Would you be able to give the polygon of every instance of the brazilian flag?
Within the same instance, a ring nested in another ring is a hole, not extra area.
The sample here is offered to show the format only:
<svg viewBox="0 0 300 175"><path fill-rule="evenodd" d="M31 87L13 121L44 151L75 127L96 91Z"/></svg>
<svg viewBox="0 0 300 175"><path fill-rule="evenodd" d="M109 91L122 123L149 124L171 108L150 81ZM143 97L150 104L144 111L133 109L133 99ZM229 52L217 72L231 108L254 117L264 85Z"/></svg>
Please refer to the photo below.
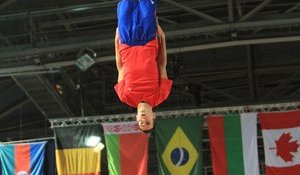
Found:
<svg viewBox="0 0 300 175"><path fill-rule="evenodd" d="M201 153L202 147L201 140L202 142L202 134L203 118L197 117L198 118L192 118L170 119L158 120L156 125L155 134L155 141L159 166L158 165L160 175L198 175L202 174L202 157Z"/></svg>

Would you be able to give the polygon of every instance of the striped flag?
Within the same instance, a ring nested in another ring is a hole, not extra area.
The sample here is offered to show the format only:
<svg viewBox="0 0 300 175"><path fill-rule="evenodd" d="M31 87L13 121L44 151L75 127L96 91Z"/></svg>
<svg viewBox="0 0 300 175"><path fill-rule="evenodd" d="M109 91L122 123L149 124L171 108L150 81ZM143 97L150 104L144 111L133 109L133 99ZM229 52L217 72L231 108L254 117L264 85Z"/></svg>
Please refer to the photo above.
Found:
<svg viewBox="0 0 300 175"><path fill-rule="evenodd" d="M198 118L192 118L170 119L161 120L157 121L155 132L155 140L157 153L158 163L159 163L158 168L160 175L202 175L202 153L201 155L202 146L201 142L202 136L202 132L203 118Z"/></svg>
<svg viewBox="0 0 300 175"><path fill-rule="evenodd" d="M257 113L248 113L246 114L237 115L217 116L209 116L207 120L209 132L213 169L214 175L259 175L258 157L257 142Z"/></svg>
<svg viewBox="0 0 300 175"><path fill-rule="evenodd" d="M300 111L291 111L289 112L260 113L259 114L259 118L261 125L263 137L264 144L265 158L266 171L266 175L300 175Z"/></svg>
<svg viewBox="0 0 300 175"><path fill-rule="evenodd" d="M56 163L58 175L100 175L100 168L101 170L100 163L101 151L102 150L98 149L101 138L100 133L101 135L101 130L100 125L86 125L82 126L78 126L60 127L54 129L56 138Z"/></svg>
<svg viewBox="0 0 300 175"><path fill-rule="evenodd" d="M148 148L148 143L149 135L141 132L138 127L136 122L122 122L120 123L109 123L103 124L103 129L104 129L108 160L109 174L114 175L147 175Z"/></svg>
<svg viewBox="0 0 300 175"><path fill-rule="evenodd" d="M24 175L29 174L36 175L34 174L42 175L44 170L44 166L45 146L46 142L41 142L37 143L31 143L10 145L6 145L0 146L1 161L2 169L2 174L5 175Z"/></svg>

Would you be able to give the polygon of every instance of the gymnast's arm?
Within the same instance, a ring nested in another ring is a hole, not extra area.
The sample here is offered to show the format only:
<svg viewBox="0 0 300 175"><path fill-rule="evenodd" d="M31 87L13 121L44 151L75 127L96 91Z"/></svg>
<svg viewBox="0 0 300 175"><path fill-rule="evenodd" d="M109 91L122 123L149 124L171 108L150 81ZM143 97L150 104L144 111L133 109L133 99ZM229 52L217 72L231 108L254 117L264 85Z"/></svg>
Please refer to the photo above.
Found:
<svg viewBox="0 0 300 175"><path fill-rule="evenodd" d="M123 78L123 67L120 56L119 51L119 44L120 40L119 36L118 29L116 29L115 38L115 53L116 61L116 65L118 72L118 82L120 82Z"/></svg>
<svg viewBox="0 0 300 175"><path fill-rule="evenodd" d="M165 34L164 32L158 23L157 24L157 31L159 39L159 45L158 62L158 67L160 75L160 78L168 79L166 68L167 64L167 54L166 47Z"/></svg>

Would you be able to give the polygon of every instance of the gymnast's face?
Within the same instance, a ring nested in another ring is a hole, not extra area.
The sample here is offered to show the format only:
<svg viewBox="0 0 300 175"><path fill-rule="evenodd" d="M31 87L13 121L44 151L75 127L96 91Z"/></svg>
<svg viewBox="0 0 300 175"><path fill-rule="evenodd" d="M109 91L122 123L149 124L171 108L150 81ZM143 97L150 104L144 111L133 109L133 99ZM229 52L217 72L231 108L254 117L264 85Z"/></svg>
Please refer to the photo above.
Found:
<svg viewBox="0 0 300 175"><path fill-rule="evenodd" d="M145 108L144 109L138 110L138 112L136 118L138 124L140 129L143 131L148 131L152 129L153 129L155 120L155 115L152 110L152 107L151 109Z"/></svg>

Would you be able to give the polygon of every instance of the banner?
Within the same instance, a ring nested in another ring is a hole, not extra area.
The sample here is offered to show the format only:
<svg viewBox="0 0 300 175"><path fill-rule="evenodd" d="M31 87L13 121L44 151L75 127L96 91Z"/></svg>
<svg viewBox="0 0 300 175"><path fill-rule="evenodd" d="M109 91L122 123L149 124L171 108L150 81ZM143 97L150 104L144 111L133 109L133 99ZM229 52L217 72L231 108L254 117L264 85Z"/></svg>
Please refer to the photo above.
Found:
<svg viewBox="0 0 300 175"><path fill-rule="evenodd" d="M104 129L107 152L108 162L109 174L114 175L147 175L148 150L148 143L149 135L141 132L138 127L136 122L123 122L119 123L109 123L103 124L103 129Z"/></svg>
<svg viewBox="0 0 300 175"><path fill-rule="evenodd" d="M261 125L264 144L265 158L266 171L266 175L300 175L300 111L292 111L290 112L285 112L263 113L259 113L259 118Z"/></svg>
<svg viewBox="0 0 300 175"><path fill-rule="evenodd" d="M202 155L200 154L202 149L202 132L203 118L182 118L180 119L169 119L161 120L157 121L155 132L155 140L157 153L158 163L159 163L158 168L160 175L198 175L202 174Z"/></svg>
<svg viewBox="0 0 300 175"><path fill-rule="evenodd" d="M259 175L258 153L257 146L257 113L248 113L246 114L237 115L215 116L209 116L207 120L209 132L210 144L212 159L213 171L214 175Z"/></svg>
<svg viewBox="0 0 300 175"><path fill-rule="evenodd" d="M100 175L100 163L101 151L99 147L100 145L101 138L100 134L101 130L100 125L86 125L84 126L72 126L55 128L56 146L56 163L58 175Z"/></svg>
<svg viewBox="0 0 300 175"><path fill-rule="evenodd" d="M34 175L36 174L43 175L44 167L45 146L46 142L40 142L38 143L14 144L8 145L4 145L0 146L2 173L4 175L25 175L30 174Z"/></svg>

